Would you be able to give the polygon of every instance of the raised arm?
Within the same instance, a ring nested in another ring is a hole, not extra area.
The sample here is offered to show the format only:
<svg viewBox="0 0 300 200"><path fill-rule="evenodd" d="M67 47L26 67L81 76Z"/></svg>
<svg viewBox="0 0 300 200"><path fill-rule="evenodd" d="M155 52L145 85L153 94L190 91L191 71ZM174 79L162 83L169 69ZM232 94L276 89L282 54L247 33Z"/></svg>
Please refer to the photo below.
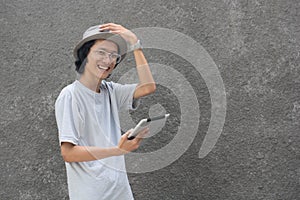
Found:
<svg viewBox="0 0 300 200"><path fill-rule="evenodd" d="M156 85L151 72L148 64L146 59L143 54L142 49L137 49L133 51L135 59L136 65L136 66L139 79L139 83L134 93L134 98L139 98L150 94L156 91Z"/></svg>
<svg viewBox="0 0 300 200"><path fill-rule="evenodd" d="M142 49L138 48L134 50L133 51L133 52L135 59L137 71L139 79L139 83L134 93L134 98L140 98L140 97L148 95L156 91L156 85L151 72L147 61L142 51ZM134 33L120 25L112 23L106 23L108 24L103 24L100 26L100 30L109 30L111 33L118 34L124 38L131 46L135 45L138 41L137 37Z"/></svg>

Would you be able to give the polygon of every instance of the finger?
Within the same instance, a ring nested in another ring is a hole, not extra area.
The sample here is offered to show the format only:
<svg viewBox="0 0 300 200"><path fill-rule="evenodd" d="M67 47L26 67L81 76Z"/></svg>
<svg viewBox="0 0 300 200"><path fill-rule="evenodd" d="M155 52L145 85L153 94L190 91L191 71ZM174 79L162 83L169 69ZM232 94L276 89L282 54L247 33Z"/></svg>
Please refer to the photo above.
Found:
<svg viewBox="0 0 300 200"><path fill-rule="evenodd" d="M149 132L150 131L146 131L147 132L140 133L135 139L139 145L141 142Z"/></svg>
<svg viewBox="0 0 300 200"><path fill-rule="evenodd" d="M146 127L140 131L137 136L137 138L141 139L145 138L148 133L149 135L149 129L150 128Z"/></svg>
<svg viewBox="0 0 300 200"><path fill-rule="evenodd" d="M118 30L110 30L110 33L117 34L123 33L121 32L123 31Z"/></svg>
<svg viewBox="0 0 300 200"><path fill-rule="evenodd" d="M122 26L117 24L111 23L106 23L108 24L103 24L98 27L103 28L108 28L115 29L119 27L120 27Z"/></svg>
<svg viewBox="0 0 300 200"><path fill-rule="evenodd" d="M111 28L109 27L99 27L99 29L100 31L109 30L110 32Z"/></svg>
<svg viewBox="0 0 300 200"><path fill-rule="evenodd" d="M99 28L100 31L106 31L107 30L111 33L118 34L123 32L120 30L120 29L108 27L104 27L106 28Z"/></svg>
<svg viewBox="0 0 300 200"><path fill-rule="evenodd" d="M141 133L140 136L142 138L146 138L150 131L149 130L148 128L147 130L144 131L146 132Z"/></svg>
<svg viewBox="0 0 300 200"><path fill-rule="evenodd" d="M140 143L143 138L136 137L134 140L136 140L136 141L139 145Z"/></svg>
<svg viewBox="0 0 300 200"><path fill-rule="evenodd" d="M101 24L100 27L106 27L114 25L111 23L104 23L106 24Z"/></svg>
<svg viewBox="0 0 300 200"><path fill-rule="evenodd" d="M127 138L132 131L134 129L129 129L127 132L122 135L122 137L126 137Z"/></svg>

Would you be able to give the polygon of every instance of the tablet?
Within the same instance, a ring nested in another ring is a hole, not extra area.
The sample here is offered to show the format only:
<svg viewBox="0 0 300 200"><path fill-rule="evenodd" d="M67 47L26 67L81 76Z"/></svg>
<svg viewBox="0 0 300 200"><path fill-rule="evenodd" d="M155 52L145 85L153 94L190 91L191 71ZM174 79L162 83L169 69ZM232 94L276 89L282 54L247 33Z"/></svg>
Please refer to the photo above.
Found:
<svg viewBox="0 0 300 200"><path fill-rule="evenodd" d="M140 121L128 136L128 139L131 140L135 138L139 132L148 126L149 126L150 123L154 121L165 119L168 117L169 117L170 114L164 114L166 115L156 116L157 117L148 118L140 120Z"/></svg>

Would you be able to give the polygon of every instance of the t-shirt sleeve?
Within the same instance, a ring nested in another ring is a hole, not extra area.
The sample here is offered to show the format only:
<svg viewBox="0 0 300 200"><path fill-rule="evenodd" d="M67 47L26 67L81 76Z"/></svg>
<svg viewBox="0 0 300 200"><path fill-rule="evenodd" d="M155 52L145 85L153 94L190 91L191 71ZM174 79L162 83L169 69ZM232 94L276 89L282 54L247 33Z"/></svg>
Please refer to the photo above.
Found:
<svg viewBox="0 0 300 200"><path fill-rule="evenodd" d="M62 92L57 99L55 105L55 112L56 120L58 128L59 140L60 144L63 142L69 142L75 145L78 145L79 135L78 130L76 126L78 125L79 121L78 122L79 116L78 109L76 105L77 104L72 101L72 96L68 92L62 91Z"/></svg>
<svg viewBox="0 0 300 200"><path fill-rule="evenodd" d="M118 107L119 110L129 109L134 110L138 107L139 103L139 99L135 99L133 98L135 90L137 86L137 84L127 84L123 85L118 83L115 83L111 82L111 83L113 87L113 93L116 99L116 100Z"/></svg>

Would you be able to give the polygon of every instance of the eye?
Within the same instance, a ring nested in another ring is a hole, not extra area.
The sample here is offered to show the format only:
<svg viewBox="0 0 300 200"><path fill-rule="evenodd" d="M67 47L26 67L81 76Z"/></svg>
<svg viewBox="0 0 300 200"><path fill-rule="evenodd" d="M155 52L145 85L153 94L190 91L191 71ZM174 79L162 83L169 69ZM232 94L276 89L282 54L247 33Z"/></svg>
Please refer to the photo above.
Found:
<svg viewBox="0 0 300 200"><path fill-rule="evenodd" d="M114 59L116 59L120 56L117 54L111 54L111 58Z"/></svg>
<svg viewBox="0 0 300 200"><path fill-rule="evenodd" d="M97 53L98 55L105 56L106 54L106 52L102 50L98 50Z"/></svg>

